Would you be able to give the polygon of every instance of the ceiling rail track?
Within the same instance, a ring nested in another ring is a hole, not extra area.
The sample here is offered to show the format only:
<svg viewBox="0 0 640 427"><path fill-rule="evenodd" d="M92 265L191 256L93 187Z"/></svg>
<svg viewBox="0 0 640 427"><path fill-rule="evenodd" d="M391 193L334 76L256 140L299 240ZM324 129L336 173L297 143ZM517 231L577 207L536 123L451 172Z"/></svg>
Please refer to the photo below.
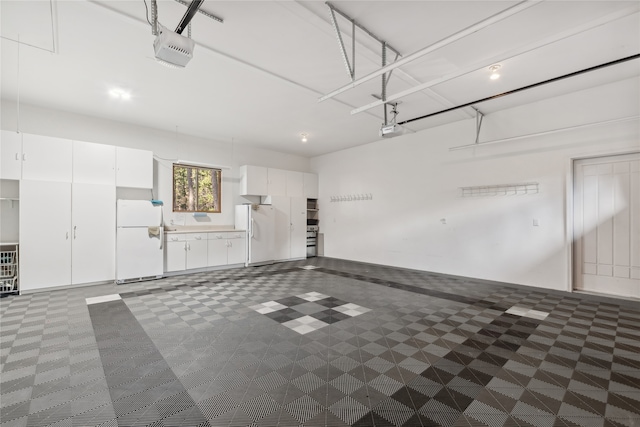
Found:
<svg viewBox="0 0 640 427"><path fill-rule="evenodd" d="M394 69L411 62L419 58L470 35L529 8L541 3L541 1L531 1L527 0L519 3L462 30L437 42L423 48L392 63L364 76L359 78L344 86L319 98L318 102L325 101L372 79L387 73ZM395 49L389 49L397 53Z"/></svg>
<svg viewBox="0 0 640 427"><path fill-rule="evenodd" d="M435 112L403 121L398 123L400 125L405 125L420 120L432 117L466 107L500 98L506 96L552 83L569 78L575 77L587 73L612 66L617 65L640 58L640 54L635 54L626 57L580 70L532 84L487 97L463 104Z"/></svg>

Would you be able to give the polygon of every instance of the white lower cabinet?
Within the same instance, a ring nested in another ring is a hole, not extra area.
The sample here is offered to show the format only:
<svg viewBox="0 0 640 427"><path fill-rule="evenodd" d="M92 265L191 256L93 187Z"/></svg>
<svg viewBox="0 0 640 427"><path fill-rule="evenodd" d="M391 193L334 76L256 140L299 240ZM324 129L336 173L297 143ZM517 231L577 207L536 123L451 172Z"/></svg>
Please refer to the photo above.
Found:
<svg viewBox="0 0 640 427"><path fill-rule="evenodd" d="M197 233L199 234L189 233L186 239L186 269L202 268L207 266L207 237L206 233Z"/></svg>
<svg viewBox="0 0 640 427"><path fill-rule="evenodd" d="M166 244L165 255L165 271L170 272L207 267L207 233L178 233L176 234L168 234L165 240Z"/></svg>
<svg viewBox="0 0 640 427"><path fill-rule="evenodd" d="M208 266L220 266L238 264L246 263L246 245L245 232L216 232L214 233L208 233Z"/></svg>
<svg viewBox="0 0 640 427"><path fill-rule="evenodd" d="M186 270L186 237L182 234L167 234L165 241L165 271L168 272Z"/></svg>
<svg viewBox="0 0 640 427"><path fill-rule="evenodd" d="M20 185L20 271L21 291L73 284L88 283L115 279L115 187L106 185L82 184L28 180L21 180Z"/></svg>

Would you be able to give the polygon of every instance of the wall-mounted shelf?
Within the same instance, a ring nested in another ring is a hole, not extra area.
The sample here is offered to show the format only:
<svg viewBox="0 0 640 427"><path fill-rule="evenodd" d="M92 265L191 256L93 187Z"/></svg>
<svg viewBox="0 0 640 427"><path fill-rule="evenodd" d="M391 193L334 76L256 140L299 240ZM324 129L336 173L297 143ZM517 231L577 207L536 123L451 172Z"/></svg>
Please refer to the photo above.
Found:
<svg viewBox="0 0 640 427"><path fill-rule="evenodd" d="M462 197L472 197L495 196L521 195L526 194L534 194L539 192L539 184L536 182L531 182L527 183L505 184L466 187L460 187Z"/></svg>

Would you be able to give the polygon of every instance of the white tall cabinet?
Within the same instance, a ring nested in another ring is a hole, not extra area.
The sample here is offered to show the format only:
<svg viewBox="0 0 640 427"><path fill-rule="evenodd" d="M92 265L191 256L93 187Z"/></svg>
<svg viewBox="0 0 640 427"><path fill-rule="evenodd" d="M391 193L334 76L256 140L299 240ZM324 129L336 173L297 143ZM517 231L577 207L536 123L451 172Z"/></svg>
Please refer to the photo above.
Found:
<svg viewBox="0 0 640 427"><path fill-rule="evenodd" d="M275 235L274 256L276 260L282 260L302 258L306 258L306 219L307 215L306 206L306 199L301 197L271 197L270 199L276 213L275 228Z"/></svg>
<svg viewBox="0 0 640 427"><path fill-rule="evenodd" d="M307 210L307 205L306 198L300 197L290 197L290 259L305 258L306 256L306 242Z"/></svg>
<svg viewBox="0 0 640 427"><path fill-rule="evenodd" d="M72 183L71 203L72 267L71 284L77 284L111 280L115 280L115 221L116 215L115 202L116 196L115 185Z"/></svg>
<svg viewBox="0 0 640 427"><path fill-rule="evenodd" d="M21 205L20 218L20 287L22 291L71 284L71 183L26 180L22 180L20 184L20 201Z"/></svg>
<svg viewBox="0 0 640 427"><path fill-rule="evenodd" d="M151 188L153 179L153 161L152 152L37 135L22 134L21 146L12 143L2 144L2 165L6 161L10 166L6 171L14 171L17 167L17 177L20 181L20 219L19 223L20 263L20 290L32 290L72 284L79 284L115 280L116 184L127 187ZM8 160L20 158L18 165L11 164ZM5 159L5 152L11 155Z"/></svg>

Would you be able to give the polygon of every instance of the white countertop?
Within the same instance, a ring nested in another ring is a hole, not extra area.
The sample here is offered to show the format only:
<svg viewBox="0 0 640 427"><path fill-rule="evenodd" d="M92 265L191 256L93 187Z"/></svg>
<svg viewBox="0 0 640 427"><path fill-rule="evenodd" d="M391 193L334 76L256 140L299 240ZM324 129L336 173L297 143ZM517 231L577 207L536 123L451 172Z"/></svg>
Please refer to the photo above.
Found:
<svg viewBox="0 0 640 427"><path fill-rule="evenodd" d="M232 226L219 225L213 226L203 226L199 225L187 226L176 226L173 225L165 227L165 234L180 233L195 233L218 232L237 232L239 231L244 232L247 230L240 229L236 229Z"/></svg>

